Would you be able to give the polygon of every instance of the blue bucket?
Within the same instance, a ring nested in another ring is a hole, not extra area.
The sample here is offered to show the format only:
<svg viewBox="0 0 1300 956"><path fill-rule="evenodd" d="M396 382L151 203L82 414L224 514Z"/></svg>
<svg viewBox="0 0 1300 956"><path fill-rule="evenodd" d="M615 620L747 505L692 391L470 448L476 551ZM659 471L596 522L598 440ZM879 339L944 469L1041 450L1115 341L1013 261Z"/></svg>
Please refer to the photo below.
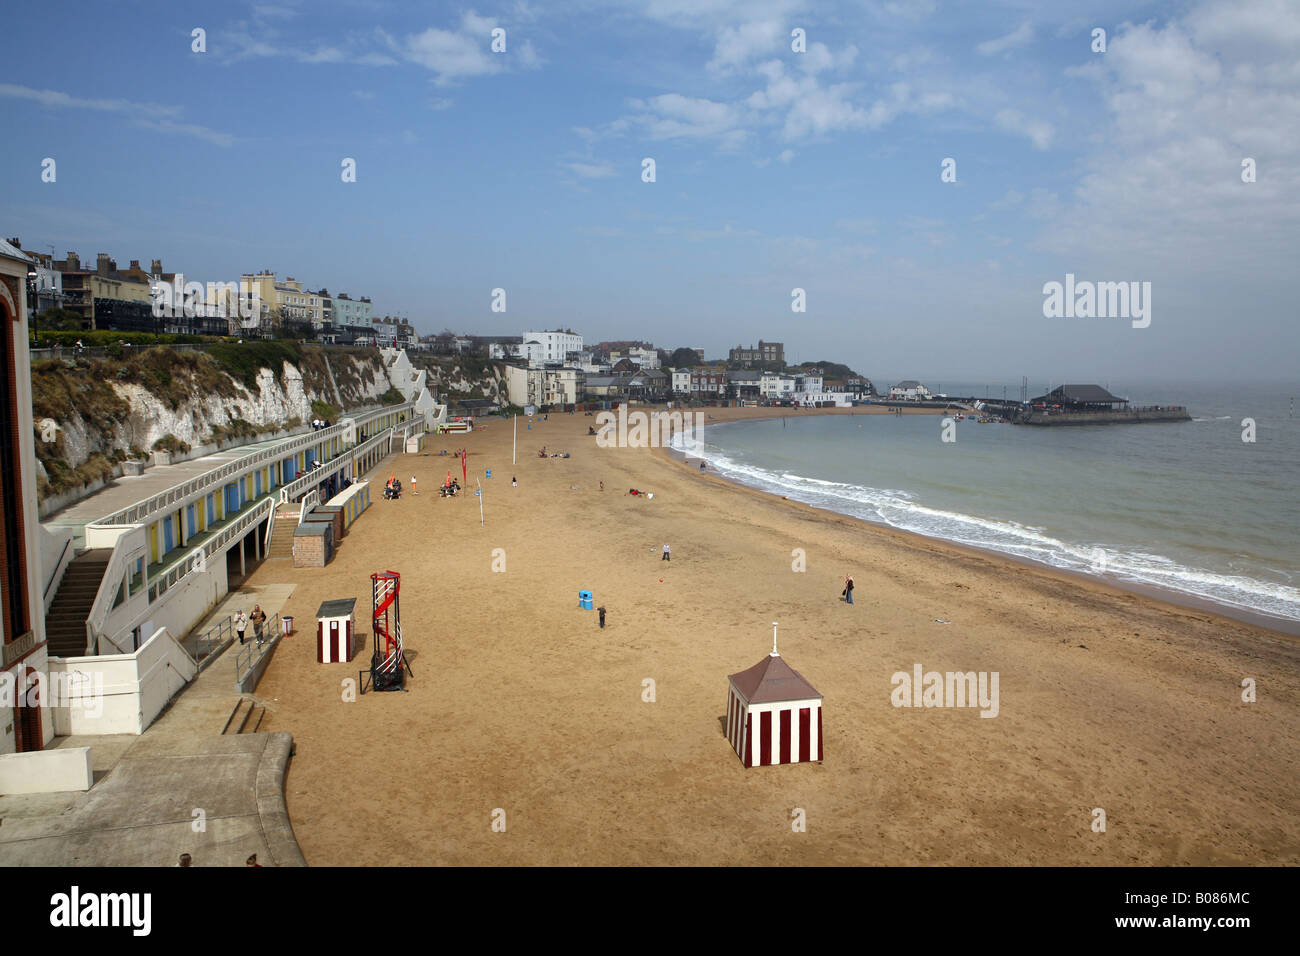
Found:
<svg viewBox="0 0 1300 956"><path fill-rule="evenodd" d="M579 605L581 609L591 610L594 609L594 601L592 592L589 590L579 590Z"/></svg>

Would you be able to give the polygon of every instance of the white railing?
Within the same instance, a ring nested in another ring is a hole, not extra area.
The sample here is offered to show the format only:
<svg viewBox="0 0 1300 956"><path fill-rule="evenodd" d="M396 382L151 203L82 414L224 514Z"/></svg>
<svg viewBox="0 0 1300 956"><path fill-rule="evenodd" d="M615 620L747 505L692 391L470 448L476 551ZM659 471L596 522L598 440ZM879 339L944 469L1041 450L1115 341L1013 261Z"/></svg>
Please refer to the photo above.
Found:
<svg viewBox="0 0 1300 956"><path fill-rule="evenodd" d="M149 516L170 505L201 494L227 482L231 477L244 473L262 464L281 458L302 448L343 434L343 425L333 425L328 428L305 433L276 444L270 448L243 457L142 500L122 510L89 523L89 526L133 524L143 523Z"/></svg>
<svg viewBox="0 0 1300 956"><path fill-rule="evenodd" d="M263 554L269 553L269 547L272 539L277 512L276 506L271 508L267 521L267 527L263 544Z"/></svg>
<svg viewBox="0 0 1300 956"><path fill-rule="evenodd" d="M380 446L383 442L391 440L394 429L388 428L359 445L342 452L329 462L304 474L293 481L281 487L279 495L280 502L286 504L291 503L296 496L317 486L331 476L338 473L353 461Z"/></svg>
<svg viewBox="0 0 1300 956"><path fill-rule="evenodd" d="M314 488L303 497L301 503L298 524L302 523L313 508L321 502L318 489Z"/></svg>
<svg viewBox="0 0 1300 956"><path fill-rule="evenodd" d="M347 415L358 427L390 413L404 413L409 417L414 411L415 401L409 401L399 404L381 407L375 410L358 414L352 413Z"/></svg>

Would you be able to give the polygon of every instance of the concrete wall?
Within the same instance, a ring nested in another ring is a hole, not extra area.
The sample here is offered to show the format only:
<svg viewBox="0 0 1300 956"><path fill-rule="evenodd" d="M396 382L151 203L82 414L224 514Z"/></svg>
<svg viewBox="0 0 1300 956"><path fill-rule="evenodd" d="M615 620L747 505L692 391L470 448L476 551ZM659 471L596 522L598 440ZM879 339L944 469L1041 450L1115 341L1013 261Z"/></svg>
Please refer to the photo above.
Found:
<svg viewBox="0 0 1300 956"><path fill-rule="evenodd" d="M50 722L59 735L140 734L148 727L171 698L197 674L197 665L165 628L159 628L135 653L49 659L50 681L63 690L45 711L54 718Z"/></svg>
<svg viewBox="0 0 1300 956"><path fill-rule="evenodd" d="M93 782L93 772L89 747L79 747L0 755L0 792L8 794L31 793L44 793L89 790Z"/></svg>

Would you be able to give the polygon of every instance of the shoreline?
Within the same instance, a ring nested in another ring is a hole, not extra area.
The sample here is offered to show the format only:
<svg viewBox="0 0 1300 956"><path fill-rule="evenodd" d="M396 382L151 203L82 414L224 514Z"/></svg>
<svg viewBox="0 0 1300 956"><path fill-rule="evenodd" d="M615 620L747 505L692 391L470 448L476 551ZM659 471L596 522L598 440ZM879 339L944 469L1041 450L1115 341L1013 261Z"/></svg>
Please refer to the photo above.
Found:
<svg viewBox="0 0 1300 956"><path fill-rule="evenodd" d="M421 455L397 453L377 469L416 476L422 492L375 502L350 528L324 569L266 560L252 572L248 585L293 584L282 612L309 623L322 602L355 597L360 646L349 663L321 664L310 625L281 642L255 693L267 709L262 730L292 732L296 753L284 793L293 829L309 865L330 865L1286 865L1300 861L1300 824L1291 782L1300 772L1300 645L1286 635L796 503L707 475L648 449L599 447L580 412L520 426L517 464L509 419L445 441L464 448L484 494L446 499L430 493L447 469L435 437ZM744 768L725 736L728 679L772 650L772 621L780 621L780 654L826 698L825 760L797 766ZM369 660L370 574L387 568L401 573L402 632L413 670L403 694L340 694ZM1001 674L997 719L960 707L902 707L893 701L891 674L927 669ZM395 807L402 825L376 829L366 807ZM576 600L583 589L609 612L604 626ZM804 807L812 826L792 835L790 807ZM854 606L839 599L846 571L858 578ZM1096 806L1109 814L1110 833L1091 829ZM1241 699L1246 677L1259 683L1258 704ZM571 458L537 458L542 445ZM509 828L492 829L499 808Z"/></svg>
<svg viewBox="0 0 1300 956"><path fill-rule="evenodd" d="M864 526L949 548L959 553L1003 560L1019 566L1053 574L1073 583L1106 587L1116 591L1139 595L1174 607L1209 613L1230 622L1243 623L1287 637L1300 637L1300 620L1292 620L1249 609L1224 604L1193 594L1142 582L1130 581L1111 575L1093 575L1080 571L1056 567L1046 562L903 529L814 505L751 486L710 470L708 477L729 487L828 515L856 522ZM727 424L736 421L756 421L798 416L767 414L750 416L717 416L705 426ZM682 466L692 457L677 449L659 445L655 451ZM862 407L850 409L804 409L799 415L859 413ZM945 414L943 409L907 409L904 414ZM724 413L738 410L723 408L716 410ZM889 414L882 409L868 414Z"/></svg>

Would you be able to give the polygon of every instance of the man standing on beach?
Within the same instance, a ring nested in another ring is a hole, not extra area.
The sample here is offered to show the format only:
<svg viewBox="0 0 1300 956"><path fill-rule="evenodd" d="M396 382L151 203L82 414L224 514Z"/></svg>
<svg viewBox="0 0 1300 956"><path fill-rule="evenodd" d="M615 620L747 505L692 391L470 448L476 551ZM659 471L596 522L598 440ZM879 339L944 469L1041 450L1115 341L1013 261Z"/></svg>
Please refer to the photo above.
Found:
<svg viewBox="0 0 1300 956"><path fill-rule="evenodd" d="M848 575L845 580L845 586L842 595L846 603L851 605L854 603L853 598L854 582L852 576Z"/></svg>
<svg viewBox="0 0 1300 956"><path fill-rule="evenodd" d="M662 561L670 561L670 547L666 542L663 547Z"/></svg>
<svg viewBox="0 0 1300 956"><path fill-rule="evenodd" d="M411 479L412 495L418 495L417 480L414 474Z"/></svg>
<svg viewBox="0 0 1300 956"><path fill-rule="evenodd" d="M606 613L606 609L603 605L598 608L599 620L599 627L604 630L605 627Z"/></svg>

